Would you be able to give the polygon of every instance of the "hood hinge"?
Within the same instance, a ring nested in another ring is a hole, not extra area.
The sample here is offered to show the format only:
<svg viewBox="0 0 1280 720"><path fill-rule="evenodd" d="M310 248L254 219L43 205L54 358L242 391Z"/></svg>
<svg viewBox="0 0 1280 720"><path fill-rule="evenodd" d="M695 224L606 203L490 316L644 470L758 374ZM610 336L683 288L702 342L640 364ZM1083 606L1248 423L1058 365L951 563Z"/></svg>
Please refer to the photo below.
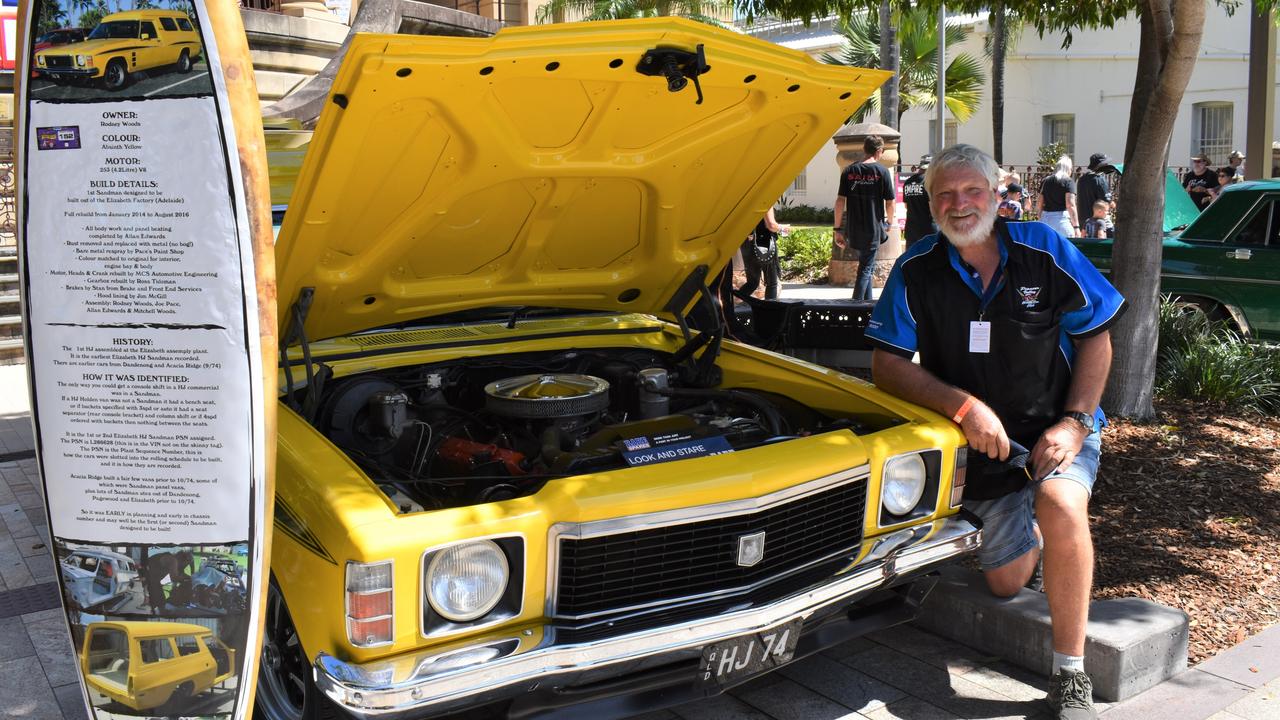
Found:
<svg viewBox="0 0 1280 720"><path fill-rule="evenodd" d="M680 367L683 379L693 387L714 387L720 384L722 375L716 363L725 331L724 325L715 300L707 284L708 266L698 265L693 270L664 307L665 311L675 318L681 330L686 343L673 355L673 363ZM686 316L685 309L696 296L696 303ZM695 337L690 330L690 319L699 332ZM693 357L703 346L707 348L697 358Z"/></svg>
<svg viewBox="0 0 1280 720"><path fill-rule="evenodd" d="M303 416L309 423L313 423L323 385L333 372L326 366L312 361L309 345L305 332L305 322L314 298L314 287L303 287L300 291L297 299L290 307L288 324L280 340L280 364L285 376L286 390L286 402L289 407ZM291 363L288 356L288 348L295 343L299 344L302 350L307 382L306 394L300 404L295 397Z"/></svg>

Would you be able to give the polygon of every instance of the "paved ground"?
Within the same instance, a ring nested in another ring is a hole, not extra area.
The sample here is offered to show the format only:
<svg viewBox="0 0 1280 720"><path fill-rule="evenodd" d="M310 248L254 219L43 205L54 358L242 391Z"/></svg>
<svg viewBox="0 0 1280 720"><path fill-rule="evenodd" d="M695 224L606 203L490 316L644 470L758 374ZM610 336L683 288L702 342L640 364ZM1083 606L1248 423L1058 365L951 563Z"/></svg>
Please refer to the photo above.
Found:
<svg viewBox="0 0 1280 720"><path fill-rule="evenodd" d="M741 687L729 695L643 716L640 720L943 720L951 718L1044 718L1043 679L992 657L910 626L901 626L844 644ZM18 594L54 590L56 579L50 549L42 493L34 459L28 457L33 446L24 366L0 366L0 555L0 720L81 720L85 715L74 657L59 608L16 614ZM1279 625L1129 701L1103 709L1106 720L1174 718L1181 720L1280 720L1280 629ZM848 297L848 288L785 288L787 297Z"/></svg>

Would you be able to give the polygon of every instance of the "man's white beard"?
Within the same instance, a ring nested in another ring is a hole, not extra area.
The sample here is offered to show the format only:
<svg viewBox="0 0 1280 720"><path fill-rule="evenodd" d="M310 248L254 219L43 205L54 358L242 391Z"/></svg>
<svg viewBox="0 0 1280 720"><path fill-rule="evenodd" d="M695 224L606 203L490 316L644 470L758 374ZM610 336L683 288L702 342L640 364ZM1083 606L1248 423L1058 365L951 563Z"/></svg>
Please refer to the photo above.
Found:
<svg viewBox="0 0 1280 720"><path fill-rule="evenodd" d="M960 227L948 216L941 217L937 221L939 228L949 241L956 247L968 247L980 244L992 234L997 214L994 203L978 211L976 221L967 216L959 219L965 227Z"/></svg>

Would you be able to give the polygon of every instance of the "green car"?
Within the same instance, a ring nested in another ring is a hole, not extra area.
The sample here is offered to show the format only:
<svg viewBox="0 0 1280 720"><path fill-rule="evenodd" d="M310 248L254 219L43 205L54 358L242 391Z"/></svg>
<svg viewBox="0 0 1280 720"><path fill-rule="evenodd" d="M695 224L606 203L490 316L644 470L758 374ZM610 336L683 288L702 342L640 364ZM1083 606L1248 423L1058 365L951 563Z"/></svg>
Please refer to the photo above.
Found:
<svg viewBox="0 0 1280 720"><path fill-rule="evenodd" d="M1243 334L1256 339L1280 340L1280 212L1272 209L1280 206L1280 180L1262 180L1228 186L1219 197L1178 234L1164 237L1161 270L1161 291L1199 308L1210 318L1228 320ZM1075 244L1106 274L1110 270L1113 239L1100 240L1074 239ZM1176 200L1190 200L1176 184L1167 195L1167 213L1179 207Z"/></svg>

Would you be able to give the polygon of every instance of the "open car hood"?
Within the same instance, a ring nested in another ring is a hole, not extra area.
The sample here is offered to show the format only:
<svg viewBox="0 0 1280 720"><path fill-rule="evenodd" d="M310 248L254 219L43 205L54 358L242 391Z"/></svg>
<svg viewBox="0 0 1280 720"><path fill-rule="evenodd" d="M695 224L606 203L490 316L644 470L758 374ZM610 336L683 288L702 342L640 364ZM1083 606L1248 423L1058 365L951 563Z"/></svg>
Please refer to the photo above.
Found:
<svg viewBox="0 0 1280 720"><path fill-rule="evenodd" d="M276 249L281 319L304 287L315 288L304 331L313 340L460 310L489 306L542 306L658 314L699 265L712 275L725 265L753 227L832 134L888 76L887 72L823 65L797 51L690 20L662 18L511 28L485 39L359 34L351 43L303 164ZM664 76L639 72L664 62L643 60L651 50L675 48L691 56L701 44L706 68L698 78L703 102L699 103L694 81L672 93Z"/></svg>

